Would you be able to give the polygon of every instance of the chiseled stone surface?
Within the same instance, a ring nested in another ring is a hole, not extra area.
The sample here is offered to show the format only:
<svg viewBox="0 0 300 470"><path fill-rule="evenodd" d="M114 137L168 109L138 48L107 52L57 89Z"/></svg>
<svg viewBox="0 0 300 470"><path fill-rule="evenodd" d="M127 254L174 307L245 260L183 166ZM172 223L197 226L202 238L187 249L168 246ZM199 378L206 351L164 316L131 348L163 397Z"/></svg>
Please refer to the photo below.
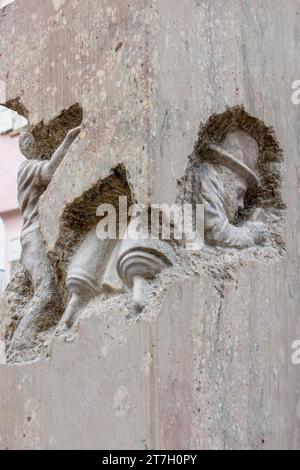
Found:
<svg viewBox="0 0 300 470"><path fill-rule="evenodd" d="M110 0L81 2L77 0L66 2L27 0L26 5L18 0L1 11L1 63L0 80L5 83L5 101L20 99L20 103L28 110L30 124L52 119L64 109L78 102L82 107L85 131L81 135L80 148L70 154L55 176L40 207L42 229L49 247L53 247L59 236L61 217L66 206L95 184L101 178L108 176L114 166L124 162L136 199L143 203L149 198L155 202L174 202L177 194L176 180L184 174L188 156L192 151L200 122L205 122L211 114L223 112L227 106L244 105L247 112L273 126L285 155L289 155L290 187L296 200L293 157L296 151L297 123L299 112L291 100L290 85L299 76L299 63L296 59L297 55L299 28L297 21L298 2L290 0L285 3L285 21L282 25L282 2L270 0L264 3L257 1L248 4L239 0L230 0L226 7L219 0L211 0L179 2L156 0L122 2ZM49 214L46 209L50 198L56 210ZM12 33L22 30L22 35Z"/></svg>
<svg viewBox="0 0 300 470"><path fill-rule="evenodd" d="M57 338L52 345L51 357L47 360L21 365L2 365L0 369L2 395L0 429L1 448L44 449L84 448L113 449L240 449L279 449L292 448L299 440L296 431L296 409L299 381L297 367L292 365L290 357L290 346L295 334L294 325L300 295L294 289L293 305L287 283L294 286L290 274L286 272L283 261L266 266L256 263L240 265L224 285L222 291L217 292L214 279L206 275L194 280L179 281L170 287L158 315L147 315L139 321L126 322L123 309L115 304L99 313L96 304L90 306L89 316L81 321L77 339L68 344Z"/></svg>
<svg viewBox="0 0 300 470"><path fill-rule="evenodd" d="M0 53L2 58L0 79L6 82L6 102L20 97L20 103L27 109L30 125L43 120L48 121L75 103L79 103L83 109L83 123L86 131L82 132L79 151L70 155L57 174L41 207L42 228L51 247L56 240L60 228L59 219L67 203L71 202L96 183L110 174L112 168L121 163L125 164L137 198L142 202L148 195L148 168L150 161L148 154L149 113L152 105L152 81L149 69L149 24L153 22L152 18L154 10L149 1L136 0L125 2L106 0L99 2L74 0L66 2L29 0L25 4L18 0L2 11ZM46 216L49 196L56 210Z"/></svg>
<svg viewBox="0 0 300 470"><path fill-rule="evenodd" d="M131 189L138 201L174 202L177 194L176 180L183 176L201 122L229 107L243 105L249 114L273 126L284 155L284 199L287 204L287 221L285 227L286 257L271 259L258 256L256 261L243 256L227 278L224 273L191 275L165 287L164 296L136 322L127 313L123 301L101 306L97 300L89 305L90 315L80 321L79 332L71 343L56 338L51 345L49 358L25 364L3 364L0 368L1 399L0 448L212 448L299 448L299 368L291 363L292 342L300 337L298 317L299 293L299 150L300 109L291 102L291 83L299 77L300 2L288 0L283 7L280 0L253 1L231 0L187 0L181 3L171 0L85 1L17 0L0 12L0 99L27 114L30 124L51 120L63 110L77 103L83 108L83 130L78 146L70 151L41 200L39 210L42 230L49 252L53 249L60 235L62 215L67 207L120 163L125 164Z"/></svg>

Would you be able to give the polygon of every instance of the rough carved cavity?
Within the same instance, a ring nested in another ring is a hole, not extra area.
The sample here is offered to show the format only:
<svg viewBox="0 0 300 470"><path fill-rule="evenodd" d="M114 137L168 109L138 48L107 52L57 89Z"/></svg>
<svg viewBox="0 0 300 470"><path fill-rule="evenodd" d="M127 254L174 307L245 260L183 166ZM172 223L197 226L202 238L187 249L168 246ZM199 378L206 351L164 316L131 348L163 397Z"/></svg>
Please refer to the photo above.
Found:
<svg viewBox="0 0 300 470"><path fill-rule="evenodd" d="M205 238L207 243L216 246L242 249L258 245L270 246L270 244L283 247L282 227L285 205L282 198L282 188L281 165L283 160L282 153L272 128L268 127L260 120L249 115L241 106L228 109L223 113L211 116L206 123L200 125L198 136L193 153L190 157L186 175L179 183L181 200L204 204L205 216Z"/></svg>
<svg viewBox="0 0 300 470"><path fill-rule="evenodd" d="M254 139L258 146L259 152L258 167L261 184L256 193L249 194L249 197L246 202L247 206L260 205L264 207L273 207L279 209L284 209L285 205L282 199L282 184L281 165L283 161L283 154L274 132L273 128L267 126L263 121L248 114L242 106L238 106L227 109L224 113L211 116L206 123L200 125L198 135L198 139L195 145L195 151L192 160L199 158L207 159L208 147L209 143L220 144L227 134L238 130L243 131Z"/></svg>
<svg viewBox="0 0 300 470"><path fill-rule="evenodd" d="M65 208L61 221L59 239L52 251L48 253L39 227L38 203L40 195L45 192L54 173L81 131L82 110L77 103L47 124L42 122L27 129L21 137L20 147L28 161L19 173L19 194L24 221L22 261L14 278L8 287L3 301L10 313L5 335L8 361L24 361L46 353L47 344L54 334L62 334L72 327L79 314L94 297L104 293L104 297L133 290L133 306L140 312L145 306L150 284L157 277L198 274L208 268L216 280L216 288L222 298L223 281L229 277L232 266L225 258L232 248L244 258L250 253L245 249L261 247L270 258L283 247L282 227L283 211L281 168L282 153L273 131L261 121L251 116L241 107L234 107L221 114L211 116L208 121L200 126L198 138L185 175L180 182L180 202L204 203L205 245L202 251L187 252L184 244L144 238L145 233L137 232L134 218L126 218L131 230L128 239L102 240L95 234L98 222L97 209L101 204L109 204L115 208L118 221L119 197L126 196L129 206L135 201L125 168L121 165L113 169L110 176L98 182ZM169 274L162 274L167 266L172 267ZM16 109L20 104L17 99L11 106Z"/></svg>

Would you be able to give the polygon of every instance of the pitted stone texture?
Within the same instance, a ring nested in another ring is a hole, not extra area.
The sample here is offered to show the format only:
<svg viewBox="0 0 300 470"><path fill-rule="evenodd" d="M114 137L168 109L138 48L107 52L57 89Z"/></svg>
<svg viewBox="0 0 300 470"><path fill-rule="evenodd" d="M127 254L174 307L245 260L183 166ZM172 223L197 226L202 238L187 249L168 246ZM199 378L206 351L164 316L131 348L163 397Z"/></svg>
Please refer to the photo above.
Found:
<svg viewBox="0 0 300 470"><path fill-rule="evenodd" d="M16 98L20 97L20 101L32 124L42 120L46 122L77 101L83 108L85 130L82 134L79 151L73 151L57 173L40 207L42 229L49 247L53 249L61 231L59 221L67 205L102 178L107 177L114 166L123 162L128 170L130 184L139 203L149 198L155 202L173 203L177 195L176 180L183 176L187 162L186 158L192 151L199 124L206 121L210 115L224 111L226 107L243 104L248 112L274 128L285 155L295 155L297 128L297 107L293 105L288 91L289 85L299 74L299 61L295 60L296 48L295 39L299 27L296 22L297 2L290 0L285 8L285 29L282 24L282 4L280 0L256 1L250 4L236 0L230 0L225 9L219 0L175 2L171 0L130 0L122 2L116 0L59 2L32 0L24 2L17 0L2 11L0 23L1 41L0 52L2 59L0 76L6 91L6 100L17 108ZM291 163L289 170L290 181L294 184L296 176ZM284 72L285 80L279 81L268 79ZM47 215L49 198L56 210ZM13 34L21 29L22 35Z"/></svg>
<svg viewBox="0 0 300 470"><path fill-rule="evenodd" d="M298 443L296 411L299 379L299 369L291 363L291 344L296 334L294 328L299 302L299 281L295 282L283 261L262 267L260 263L242 263L219 283L218 290L213 276L204 274L197 280L178 281L169 287L156 316L147 314L138 321L126 320L124 303L115 301L103 308L96 302L90 305L87 317L80 322L78 336L72 343L64 343L61 338L54 341L49 359L29 364L1 366L2 394L0 428L0 448L21 449L222 449L290 449ZM294 296L292 304L287 286L289 282Z"/></svg>
<svg viewBox="0 0 300 470"><path fill-rule="evenodd" d="M149 41L148 24L152 22L153 10L149 1L133 0L125 2L107 0L82 2L77 0L59 3L51 0L30 0L25 4L18 0L1 12L0 29L3 40L0 47L0 55L6 59L1 64L1 77L6 86L6 101L26 114L31 125L42 121L47 122L75 103L79 103L83 109L83 128L79 149L71 153L58 172L41 206L41 226L51 248L59 236L59 220L66 206L101 179L109 176L111 169L123 162L129 171L130 182L138 199L143 202L148 195L149 160L147 147L149 143L149 114L152 105L151 74L149 70ZM49 196L56 211L48 213Z"/></svg>
<svg viewBox="0 0 300 470"><path fill-rule="evenodd" d="M208 279L201 269L191 283L180 280L171 289L163 306L158 301L150 312L151 322L146 319L130 325L126 322L129 301L113 299L113 308L101 311L101 302L95 302L93 315L81 324L77 341L68 343L56 340L48 360L26 364L1 366L0 373L2 397L0 427L1 448L166 448L283 448L300 447L299 420L296 413L299 396L299 368L292 366L290 356L292 341L298 339L299 272L299 108L292 103L290 83L300 77L299 50L299 3L293 0L285 1L283 22L281 0L252 1L234 0L192 0L177 2L171 0L85 1L17 0L0 12L0 99L28 115L30 123L48 121L77 102L83 107L85 131L79 145L57 172L40 206L41 224L49 249L53 249L60 232L60 221L65 208L102 178L118 163L125 163L130 184L139 203L149 194L153 202L174 202L176 195L176 179L183 176L201 122L229 107L242 104L248 113L273 126L285 156L285 179L284 198L287 203L287 220L285 234L287 253L285 261L272 264L259 254L256 262L246 260L223 291L219 285L219 273ZM56 209L48 213L49 204Z"/></svg>

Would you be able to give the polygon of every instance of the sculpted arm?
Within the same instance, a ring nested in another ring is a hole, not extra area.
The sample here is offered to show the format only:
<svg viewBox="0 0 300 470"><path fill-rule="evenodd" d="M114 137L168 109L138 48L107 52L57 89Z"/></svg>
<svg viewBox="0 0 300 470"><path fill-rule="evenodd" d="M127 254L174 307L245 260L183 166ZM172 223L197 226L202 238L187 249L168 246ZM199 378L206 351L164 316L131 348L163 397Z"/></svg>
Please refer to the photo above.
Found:
<svg viewBox="0 0 300 470"><path fill-rule="evenodd" d="M265 225L259 222L247 222L242 226L238 227L230 223L225 211L225 191L221 180L218 175L209 168L204 166L198 170L196 178L196 192L199 198L199 202L204 203L205 219L205 231L206 235L211 242L228 247L233 247L242 249L253 246L257 243L263 243L266 238L266 230Z"/></svg>
<svg viewBox="0 0 300 470"><path fill-rule="evenodd" d="M64 140L54 153L51 159L43 166L42 173L42 180L50 182L55 172L59 166L74 141L81 131L81 127L76 127L68 132Z"/></svg>

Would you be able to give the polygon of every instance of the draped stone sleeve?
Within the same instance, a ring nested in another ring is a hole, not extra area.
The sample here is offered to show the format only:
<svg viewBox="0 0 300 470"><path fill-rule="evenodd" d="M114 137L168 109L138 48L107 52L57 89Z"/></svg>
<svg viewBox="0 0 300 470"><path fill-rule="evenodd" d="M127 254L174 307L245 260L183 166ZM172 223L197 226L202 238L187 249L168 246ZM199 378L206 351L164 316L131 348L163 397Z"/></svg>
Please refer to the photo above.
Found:
<svg viewBox="0 0 300 470"><path fill-rule="evenodd" d="M245 248L254 245L253 237L247 227L237 227L230 224L225 210L225 199L224 201L225 191L224 186L220 177L211 164L207 163L201 163L196 167L195 180L195 190L198 203L204 203L204 219L205 235L207 240L224 246L231 247Z"/></svg>
<svg viewBox="0 0 300 470"><path fill-rule="evenodd" d="M38 202L41 195L46 190L46 185L41 177L42 169L46 162L37 160L29 160L22 163L18 172L18 199L21 212L23 216L23 225L22 236L29 232L36 229L38 225Z"/></svg>

